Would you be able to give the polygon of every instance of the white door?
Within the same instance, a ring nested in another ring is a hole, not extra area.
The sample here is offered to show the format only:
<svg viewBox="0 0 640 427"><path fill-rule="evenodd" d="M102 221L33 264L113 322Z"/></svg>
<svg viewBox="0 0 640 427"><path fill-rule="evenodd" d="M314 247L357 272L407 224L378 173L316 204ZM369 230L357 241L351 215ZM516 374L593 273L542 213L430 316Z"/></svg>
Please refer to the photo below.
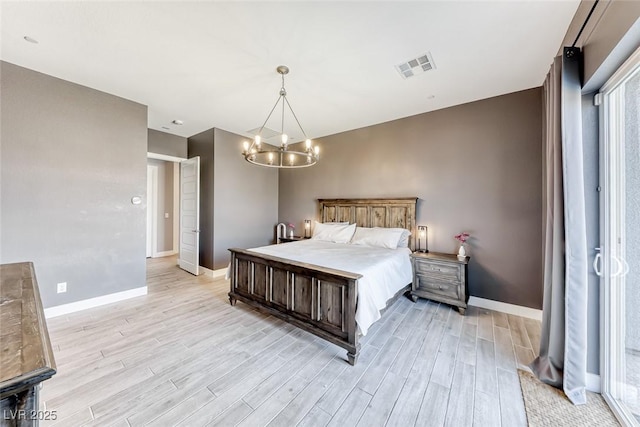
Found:
<svg viewBox="0 0 640 427"><path fill-rule="evenodd" d="M198 156L193 158L180 162L180 230L179 267L195 275L199 275L199 234L200 172L200 160Z"/></svg>
<svg viewBox="0 0 640 427"><path fill-rule="evenodd" d="M602 259L601 282L601 361L602 393L621 423L628 426L640 426L640 312L638 308L640 304L640 48L602 88L601 123L601 230Z"/></svg>
<svg viewBox="0 0 640 427"><path fill-rule="evenodd" d="M146 258L153 257L157 250L156 246L157 236L157 194L158 172L158 167L153 165L147 165L147 223L146 250Z"/></svg>

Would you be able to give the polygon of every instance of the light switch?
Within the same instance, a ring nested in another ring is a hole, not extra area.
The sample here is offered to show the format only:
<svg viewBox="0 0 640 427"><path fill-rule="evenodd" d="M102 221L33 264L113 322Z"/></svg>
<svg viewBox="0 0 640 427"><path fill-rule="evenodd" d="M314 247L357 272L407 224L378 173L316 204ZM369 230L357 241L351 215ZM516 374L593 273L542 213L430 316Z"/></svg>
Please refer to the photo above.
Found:
<svg viewBox="0 0 640 427"><path fill-rule="evenodd" d="M169 217L169 213L165 213L164 216L165 219L168 219Z"/></svg>

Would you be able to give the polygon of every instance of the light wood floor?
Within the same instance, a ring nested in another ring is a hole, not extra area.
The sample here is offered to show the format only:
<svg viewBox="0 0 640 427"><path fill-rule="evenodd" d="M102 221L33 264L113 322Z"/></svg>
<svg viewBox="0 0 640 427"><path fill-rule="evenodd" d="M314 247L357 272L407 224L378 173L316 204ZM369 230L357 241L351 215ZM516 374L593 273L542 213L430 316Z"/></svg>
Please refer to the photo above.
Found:
<svg viewBox="0 0 640 427"><path fill-rule="evenodd" d="M345 351L281 321L258 313L240 302L232 308L227 301L228 281L201 276L197 278L176 268L174 258L148 260L149 295L47 321L58 367L58 375L46 382L41 393L42 406L57 411L58 421L44 425L148 425L334 426L518 426L527 424L516 368L530 363L538 346L540 323L532 320L471 307L464 318L448 306L420 299L416 304L405 298L400 298L368 332L356 367L347 364Z"/></svg>

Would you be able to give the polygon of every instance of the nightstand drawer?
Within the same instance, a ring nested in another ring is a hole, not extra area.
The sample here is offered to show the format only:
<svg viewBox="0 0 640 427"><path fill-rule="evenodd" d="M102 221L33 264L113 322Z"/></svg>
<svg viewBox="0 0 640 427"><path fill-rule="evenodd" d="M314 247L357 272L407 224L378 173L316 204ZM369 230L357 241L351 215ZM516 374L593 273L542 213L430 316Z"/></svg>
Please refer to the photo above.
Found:
<svg viewBox="0 0 640 427"><path fill-rule="evenodd" d="M460 269L458 265L447 263L436 262L432 261L428 262L418 261L415 264L416 273L428 275L435 278L439 277L445 280L449 280L460 281Z"/></svg>
<svg viewBox="0 0 640 427"><path fill-rule="evenodd" d="M455 299L459 299L459 289L461 285L460 283L453 283L445 281L437 280L430 276L426 276L418 273L416 275L417 282L416 287L416 292L422 292L433 293Z"/></svg>

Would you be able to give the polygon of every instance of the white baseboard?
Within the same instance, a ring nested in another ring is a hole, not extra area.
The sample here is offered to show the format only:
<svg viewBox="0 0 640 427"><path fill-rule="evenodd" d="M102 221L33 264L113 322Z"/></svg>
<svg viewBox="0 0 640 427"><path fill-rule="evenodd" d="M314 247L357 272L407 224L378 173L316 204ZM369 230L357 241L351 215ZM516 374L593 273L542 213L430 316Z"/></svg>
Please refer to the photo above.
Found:
<svg viewBox="0 0 640 427"><path fill-rule="evenodd" d="M47 308L44 308L45 318L52 318L76 312L83 310L108 304L140 296L147 295L147 286L145 286L124 291L88 299L71 303L56 306Z"/></svg>
<svg viewBox="0 0 640 427"><path fill-rule="evenodd" d="M152 258L158 258L162 257L171 256L177 254L178 252L174 250L170 250L170 251L157 252L153 254Z"/></svg>
<svg viewBox="0 0 640 427"><path fill-rule="evenodd" d="M587 371L586 378L586 389L591 392L597 393L601 393L601 380L600 375L589 373Z"/></svg>
<svg viewBox="0 0 640 427"><path fill-rule="evenodd" d="M506 303L488 299L471 296L468 301L468 305L492 310L515 315L530 318L535 320L542 321L542 310Z"/></svg>
<svg viewBox="0 0 640 427"><path fill-rule="evenodd" d="M222 277L226 276L228 268L224 267L226 268L218 269L213 271L213 276L211 276L215 278L219 277Z"/></svg>
<svg viewBox="0 0 640 427"><path fill-rule="evenodd" d="M227 268L218 269L216 270L212 270L202 266L198 267L205 272L204 273L204 274L213 278L223 277L226 276L227 270Z"/></svg>

